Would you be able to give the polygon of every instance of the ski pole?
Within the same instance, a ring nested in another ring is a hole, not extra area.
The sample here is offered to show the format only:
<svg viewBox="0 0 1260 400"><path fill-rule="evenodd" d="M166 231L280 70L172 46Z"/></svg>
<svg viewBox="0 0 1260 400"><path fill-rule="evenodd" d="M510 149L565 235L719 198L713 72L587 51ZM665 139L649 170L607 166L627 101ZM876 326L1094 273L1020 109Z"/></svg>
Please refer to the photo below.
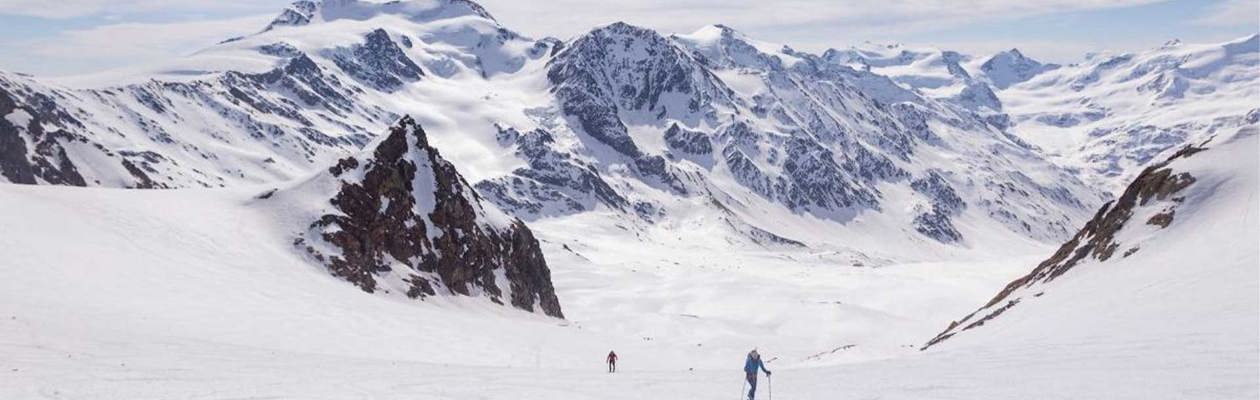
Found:
<svg viewBox="0 0 1260 400"><path fill-rule="evenodd" d="M745 391L745 390L747 386L747 380L743 381L738 399L740 400L744 400L745 396L746 396Z"/></svg>
<svg viewBox="0 0 1260 400"><path fill-rule="evenodd" d="M772 377L769 375L767 375L767 400L772 400Z"/></svg>

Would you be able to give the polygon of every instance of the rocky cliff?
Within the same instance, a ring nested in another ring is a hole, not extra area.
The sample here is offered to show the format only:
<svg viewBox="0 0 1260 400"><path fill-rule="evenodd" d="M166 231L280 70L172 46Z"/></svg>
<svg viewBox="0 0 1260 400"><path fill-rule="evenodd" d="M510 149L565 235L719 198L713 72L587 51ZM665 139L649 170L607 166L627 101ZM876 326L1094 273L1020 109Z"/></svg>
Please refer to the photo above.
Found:
<svg viewBox="0 0 1260 400"><path fill-rule="evenodd" d="M563 317L538 240L522 221L509 217L483 200L448 161L429 145L425 131L410 117L403 117L372 146L357 155L345 158L320 174L282 192L264 194L267 198L288 196L294 199L324 198L328 200L310 213L315 219L294 243L335 275L350 282L367 292L398 292L415 299L441 295L485 296L494 302L555 317Z"/></svg>

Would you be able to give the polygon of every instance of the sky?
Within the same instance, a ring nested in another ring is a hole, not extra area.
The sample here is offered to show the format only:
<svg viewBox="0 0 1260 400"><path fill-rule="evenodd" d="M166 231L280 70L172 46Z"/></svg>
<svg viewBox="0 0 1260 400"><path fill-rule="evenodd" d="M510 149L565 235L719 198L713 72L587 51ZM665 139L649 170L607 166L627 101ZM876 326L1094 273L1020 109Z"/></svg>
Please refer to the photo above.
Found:
<svg viewBox="0 0 1260 400"><path fill-rule="evenodd" d="M1260 0L677 0L477 0L507 28L535 37L571 38L599 25L620 21L653 28L664 33L688 33L708 24L725 24L761 40L808 51L842 48L868 41L932 46L978 55L1014 48L1043 61L1068 63L1080 60L1086 53L1100 51L1140 51L1176 38L1191 43L1221 42L1260 32ZM42 76L64 76L152 64L191 53L225 39L258 31L291 1L283 0L0 0L0 69Z"/></svg>

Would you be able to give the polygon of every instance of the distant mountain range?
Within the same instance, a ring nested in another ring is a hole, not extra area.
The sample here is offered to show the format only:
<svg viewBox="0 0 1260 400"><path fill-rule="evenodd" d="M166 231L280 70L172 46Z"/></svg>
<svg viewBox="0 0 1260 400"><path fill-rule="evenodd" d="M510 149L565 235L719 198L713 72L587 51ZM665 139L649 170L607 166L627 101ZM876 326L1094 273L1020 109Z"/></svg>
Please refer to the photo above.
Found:
<svg viewBox="0 0 1260 400"><path fill-rule="evenodd" d="M616 212L629 227L668 223L697 215L735 240L762 246L827 246L837 241L816 232L846 230L926 249L965 249L981 237L1010 236L1038 245L1066 239L1111 192L1152 160L1216 130L1256 124L1257 36L1217 45L1173 44L1138 54L1096 55L1081 65L1046 65L1012 50L981 59L951 51L873 45L813 54L754 40L729 27L714 24L689 34L668 35L623 23L601 26L570 40L528 38L501 25L481 6L465 0L371 2L327 0L296 2L255 34L231 39L150 71L100 79L51 80L0 71L0 176L12 183L141 188L175 188L273 184L307 177L358 151L405 115L411 115L482 198L526 221L600 210Z"/></svg>

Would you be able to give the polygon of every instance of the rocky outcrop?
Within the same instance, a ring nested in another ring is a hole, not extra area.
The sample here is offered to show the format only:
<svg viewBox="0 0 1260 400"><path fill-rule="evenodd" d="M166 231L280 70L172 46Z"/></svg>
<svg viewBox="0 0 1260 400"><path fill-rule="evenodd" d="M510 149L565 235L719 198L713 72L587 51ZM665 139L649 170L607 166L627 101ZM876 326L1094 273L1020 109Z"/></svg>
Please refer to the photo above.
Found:
<svg viewBox="0 0 1260 400"><path fill-rule="evenodd" d="M98 160L106 160L108 172L98 171L98 175L112 175L128 182L127 187L140 188L164 187L151 179L145 171L153 172L147 166L149 161L161 157L143 152L114 152L80 134L75 133L69 129L83 130L84 124L58 103L58 99L23 83L21 78L8 79L0 73L0 181L22 184L44 184L78 186L101 183L97 180L89 181L67 151L67 147L76 147L97 155Z"/></svg>
<svg viewBox="0 0 1260 400"><path fill-rule="evenodd" d="M702 132L690 130L679 126L677 123L673 123L664 133L664 139L670 148L690 155L707 156L712 154L713 150L711 140Z"/></svg>
<svg viewBox="0 0 1260 400"><path fill-rule="evenodd" d="M1042 262L1028 274L1011 282L980 309L953 323L945 330L925 344L924 349L940 343L961 332L982 326L1020 303L1033 287L1047 284L1088 260L1104 262L1112 258L1123 244L1117 240L1118 234L1131 223L1136 211L1145 207L1160 207L1148 220L1138 222L1165 228L1173 222L1176 207L1185 199L1177 195L1197 180L1187 172L1177 172L1169 164L1178 159L1189 157L1205 149L1201 147L1186 146L1164 161L1150 166L1143 170L1117 199L1102 206L1097 212L1073 238L1064 244L1048 259ZM1138 252L1138 247L1132 245L1121 256L1126 257ZM1031 296L1040 296L1043 291Z"/></svg>
<svg viewBox="0 0 1260 400"><path fill-rule="evenodd" d="M429 145L425 132L411 117L404 117L373 147L356 156L345 158L322 174L290 190L301 191L300 197L327 196L329 207L319 209L307 232L295 241L297 246L327 267L332 274L350 282L367 292L396 291L414 299L438 295L483 296L494 302L555 317L563 317L539 243L525 223L509 217L485 202L454 168ZM334 193L321 193L328 188L336 188Z"/></svg>
<svg viewBox="0 0 1260 400"><path fill-rule="evenodd" d="M957 194L949 183L936 171L929 171L928 175L910 182L912 189L929 199L931 205L925 209L920 211L913 221L916 231L941 242L949 243L961 240L962 236L953 225L952 218L960 213L967 206Z"/></svg>
<svg viewBox="0 0 1260 400"><path fill-rule="evenodd" d="M43 128L42 119L49 117L71 118L61 113L49 115L25 108L19 108L14 94L0 86L0 128L0 174L10 182L25 184L34 184L41 181L53 184L84 186L85 182L75 167L66 156L57 136L60 131L46 132ZM61 139L73 139L68 136Z"/></svg>

